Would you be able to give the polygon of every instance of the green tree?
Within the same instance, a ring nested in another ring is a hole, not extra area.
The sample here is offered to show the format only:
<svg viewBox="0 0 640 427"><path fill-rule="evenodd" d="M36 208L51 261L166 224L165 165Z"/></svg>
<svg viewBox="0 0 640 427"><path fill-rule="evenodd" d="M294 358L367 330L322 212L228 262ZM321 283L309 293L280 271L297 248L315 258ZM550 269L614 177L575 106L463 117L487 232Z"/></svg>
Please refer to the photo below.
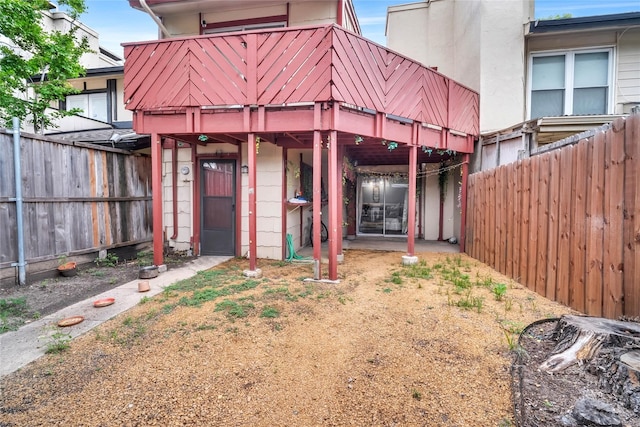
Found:
<svg viewBox="0 0 640 427"><path fill-rule="evenodd" d="M545 20L551 20L564 19L568 19L573 17L571 13L563 13L565 14L560 14L552 15L546 18L543 19Z"/></svg>
<svg viewBox="0 0 640 427"><path fill-rule="evenodd" d="M23 121L28 118L33 124L36 132L42 132L45 128L53 126L53 119L75 113L75 111L56 111L47 114L47 109L53 101L63 100L68 94L78 93L67 81L85 74L85 69L78 63L82 54L90 51L88 41L84 38L78 38L78 25L71 25L71 29L65 32L57 31L46 32L42 27L43 12L49 10L50 4L48 0L0 0L0 33L8 42L0 41L0 121L8 128L12 117L18 117ZM85 0L58 0L61 6L66 6L65 11L74 22L86 9ZM24 94L32 87L32 96L25 100Z"/></svg>

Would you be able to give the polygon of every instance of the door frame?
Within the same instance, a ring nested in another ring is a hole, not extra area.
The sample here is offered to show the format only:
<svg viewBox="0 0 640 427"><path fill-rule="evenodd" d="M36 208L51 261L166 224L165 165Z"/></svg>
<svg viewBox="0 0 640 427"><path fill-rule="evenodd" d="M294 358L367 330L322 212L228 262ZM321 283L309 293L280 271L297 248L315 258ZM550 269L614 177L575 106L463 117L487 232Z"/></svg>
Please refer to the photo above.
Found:
<svg viewBox="0 0 640 427"><path fill-rule="evenodd" d="M193 191L193 222L194 234L193 239L194 255L201 255L201 226L202 218L201 211L202 189L202 176L201 172L202 162L207 160L224 161L233 161L235 170L235 223L235 256L241 256L242 244L241 240L242 196L242 188L240 158L239 154L231 152L218 154L210 153L194 154L193 161L195 175Z"/></svg>
<svg viewBox="0 0 640 427"><path fill-rule="evenodd" d="M370 236L371 237L377 237L404 238L408 237L408 233L391 234L387 233L386 226L386 189L387 185L391 185L388 181L388 177L384 176L380 178L383 182L382 196L380 201L383 207L382 212L382 233L366 233L360 231L362 212L362 207L363 203L361 186L362 188L363 178L359 175L356 181L356 198L357 202L356 207L356 235L364 237Z"/></svg>

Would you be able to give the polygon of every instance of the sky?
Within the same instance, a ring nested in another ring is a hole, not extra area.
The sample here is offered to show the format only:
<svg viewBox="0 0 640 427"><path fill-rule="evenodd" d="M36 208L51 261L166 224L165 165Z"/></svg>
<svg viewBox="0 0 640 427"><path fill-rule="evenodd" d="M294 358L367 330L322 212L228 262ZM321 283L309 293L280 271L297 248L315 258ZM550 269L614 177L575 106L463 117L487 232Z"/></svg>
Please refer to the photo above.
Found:
<svg viewBox="0 0 640 427"><path fill-rule="evenodd" d="M119 55L122 55L121 43L157 39L157 27L150 17L144 13L131 8L127 0L85 0L88 8L87 12L81 16L81 21L98 32L100 36L100 45ZM569 13L574 17L630 12L640 12L640 0L536 0L535 13L535 19L542 19L558 15ZM387 7L392 5L412 3L412 0L353 0L364 37L385 46L385 27Z"/></svg>

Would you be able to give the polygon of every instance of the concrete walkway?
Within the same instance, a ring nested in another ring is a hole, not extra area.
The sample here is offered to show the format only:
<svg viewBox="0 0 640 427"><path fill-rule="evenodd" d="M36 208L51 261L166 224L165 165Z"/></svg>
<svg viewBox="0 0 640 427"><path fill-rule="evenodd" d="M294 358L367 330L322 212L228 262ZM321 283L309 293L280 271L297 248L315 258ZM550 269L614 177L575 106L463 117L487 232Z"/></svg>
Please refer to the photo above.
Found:
<svg viewBox="0 0 640 427"><path fill-rule="evenodd" d="M382 251L389 251L406 252L407 248L407 237L381 237L377 236L371 237L363 236L359 236L353 240L343 240L343 250L356 249ZM429 252L459 253L460 249L458 244L451 244L446 241L428 241L420 239L416 239L414 243L414 253ZM313 258L313 247L307 246L296 251L299 255ZM321 247L322 249L322 256L323 262L327 262L328 252L328 243L324 242Z"/></svg>
<svg viewBox="0 0 640 427"><path fill-rule="evenodd" d="M44 355L48 344L52 341L51 336L57 332L61 332L73 338L83 334L104 322L133 307L144 297L150 297L161 292L165 287L184 279L190 278L200 271L209 269L231 258L231 257L198 257L181 268L172 269L160 274L157 278L149 280L151 289L147 292L142 293L138 292L138 279L65 308L57 312L25 325L16 331L8 332L0 335L0 377L6 376ZM57 326L57 321L72 316L83 316L85 320L76 325L63 328ZM115 297L115 303L107 307L95 308L92 303L100 298Z"/></svg>

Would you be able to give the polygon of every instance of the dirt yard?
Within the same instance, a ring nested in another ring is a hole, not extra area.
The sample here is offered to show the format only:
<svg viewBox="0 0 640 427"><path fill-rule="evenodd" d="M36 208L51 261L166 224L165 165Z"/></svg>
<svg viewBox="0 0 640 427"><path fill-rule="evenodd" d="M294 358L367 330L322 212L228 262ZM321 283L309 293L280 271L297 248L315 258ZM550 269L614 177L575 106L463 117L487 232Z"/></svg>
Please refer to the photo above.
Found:
<svg viewBox="0 0 640 427"><path fill-rule="evenodd" d="M264 278L250 281L241 275L249 261L238 258L174 286L152 299L141 296L140 305L68 344L62 328L57 342L46 343L50 347L70 348L46 356L1 381L0 426L174 426L178 425L261 426L514 426L510 370L519 331L535 320L559 316L571 310L543 298L465 255L419 254L420 265L410 268L401 266L401 252L346 251L344 263L339 266L340 284L329 284L302 281L313 274L310 265L260 260ZM543 410L545 402L532 402Z"/></svg>

